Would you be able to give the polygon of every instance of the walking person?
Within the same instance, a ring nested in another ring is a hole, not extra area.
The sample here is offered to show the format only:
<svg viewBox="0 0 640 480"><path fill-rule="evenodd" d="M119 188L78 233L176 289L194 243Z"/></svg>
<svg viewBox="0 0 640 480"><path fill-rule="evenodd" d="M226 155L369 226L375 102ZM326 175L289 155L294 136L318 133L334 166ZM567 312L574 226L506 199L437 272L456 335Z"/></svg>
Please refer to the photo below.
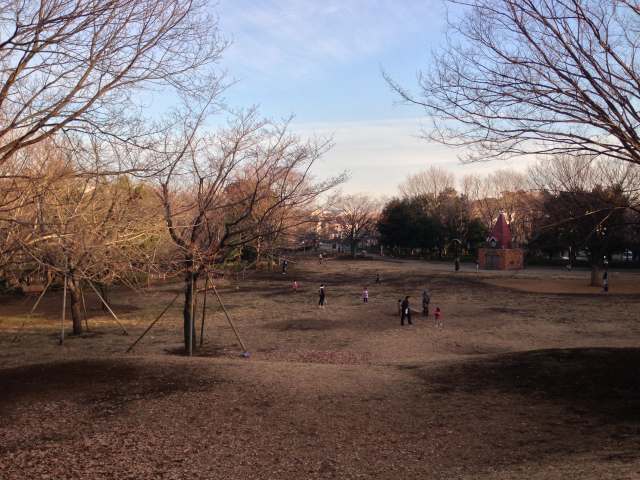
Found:
<svg viewBox="0 0 640 480"><path fill-rule="evenodd" d="M283 275L287 273L288 264L288 260L284 259L282 263L282 273Z"/></svg>
<svg viewBox="0 0 640 480"><path fill-rule="evenodd" d="M320 285L319 294L319 308L325 309L324 308L326 301L326 296L324 283Z"/></svg>
<svg viewBox="0 0 640 480"><path fill-rule="evenodd" d="M455 272L458 272L460 269L460 261L458 257L456 257L454 262L454 266Z"/></svg>
<svg viewBox="0 0 640 480"><path fill-rule="evenodd" d="M323 255L324 254L320 253L318 259L319 257L319 264L322 264L323 260Z"/></svg>
<svg viewBox="0 0 640 480"><path fill-rule="evenodd" d="M608 272L606 269L603 274L602 281L603 288L603 292L607 293L609 290Z"/></svg>
<svg viewBox="0 0 640 480"><path fill-rule="evenodd" d="M297 280L294 280L292 284L292 288L294 292L298 292L299 285L298 284Z"/></svg>
<svg viewBox="0 0 640 480"><path fill-rule="evenodd" d="M362 295L363 303L368 303L369 296L368 287L365 286Z"/></svg>
<svg viewBox="0 0 640 480"><path fill-rule="evenodd" d="M423 292L422 297L422 304L423 316L428 317L429 315L429 310L430 296L427 289L426 288Z"/></svg>
<svg viewBox="0 0 640 480"><path fill-rule="evenodd" d="M401 315L401 326L404 326L404 321L406 317L407 320L409 325L413 325L411 319L411 312L409 298L407 295L401 305L402 312Z"/></svg>

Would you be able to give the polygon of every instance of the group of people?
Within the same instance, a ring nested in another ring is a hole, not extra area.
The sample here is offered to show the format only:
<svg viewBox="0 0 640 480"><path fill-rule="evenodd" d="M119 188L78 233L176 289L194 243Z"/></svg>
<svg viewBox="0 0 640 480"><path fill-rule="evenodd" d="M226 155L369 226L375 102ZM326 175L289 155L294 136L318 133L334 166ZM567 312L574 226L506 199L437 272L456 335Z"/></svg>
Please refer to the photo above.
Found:
<svg viewBox="0 0 640 480"><path fill-rule="evenodd" d="M413 325L411 317L412 310L410 304L410 296L405 296L404 300L398 299L398 307L400 318L401 326L404 326L406 320L408 325ZM422 294L422 315L429 318L429 308L431 298L429 292L425 289ZM319 295L318 307L324 309L326 302L326 292L324 282L319 287L318 295ZM442 329L444 326L441 309L438 306L434 311L435 326ZM369 302L369 294L368 285L363 288L361 299L365 304ZM287 274L288 262L285 258L282 263L282 274ZM293 280L292 285L292 290L298 293L299 287L297 280ZM380 273L376 273L375 284L381 283ZM323 259L321 253L318 258L321 264Z"/></svg>
<svg viewBox="0 0 640 480"><path fill-rule="evenodd" d="M398 300L398 304L401 323L402 327L406 318L408 325L413 325L411 318L411 314L412 312L410 304L410 296L405 296L404 300L400 299ZM425 289L422 294L422 315L429 318L429 307L431 298L429 292ZM438 328L444 328L444 323L440 307L436 307L434 313L435 326Z"/></svg>
<svg viewBox="0 0 640 480"><path fill-rule="evenodd" d="M410 296L405 296L404 300L400 299L398 301L398 307L400 316L401 326L404 326L406 320L409 325L413 325L411 318ZM429 317L429 307L431 298L429 292L425 289L422 295L422 312L424 317ZM436 306L434 313L435 326L438 328L444 328L444 323L441 308ZM326 304L326 296L325 285L321 283L319 290L319 300L318 305L322 310ZM367 286L364 286L362 294L362 301L366 304L369 300L369 291ZM376 277L376 283L380 283L379 273ZM297 290L297 283L296 284L294 288Z"/></svg>

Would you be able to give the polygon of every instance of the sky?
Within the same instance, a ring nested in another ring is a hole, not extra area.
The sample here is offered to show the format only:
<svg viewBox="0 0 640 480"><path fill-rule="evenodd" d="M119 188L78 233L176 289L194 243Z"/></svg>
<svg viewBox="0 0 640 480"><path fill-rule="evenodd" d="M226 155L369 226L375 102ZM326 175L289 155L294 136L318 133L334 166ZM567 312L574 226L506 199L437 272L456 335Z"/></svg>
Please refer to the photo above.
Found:
<svg viewBox="0 0 640 480"><path fill-rule="evenodd" d="M333 147L316 166L315 173L319 178L347 170L351 178L342 188L343 192L390 196L396 195L398 186L406 176L434 165L446 167L459 176L471 172L483 172L512 166L502 162L462 165L457 160L458 150L428 142L420 137L421 128L428 123L419 107L402 104L383 78L382 70L409 90L416 90L418 70L428 67L431 52L444 40L446 10L442 0L218 0L217 8L221 32L231 43L220 64L235 82L224 95L228 103L236 108L258 105L263 115L277 120L294 115L292 130L303 136L332 136Z"/></svg>

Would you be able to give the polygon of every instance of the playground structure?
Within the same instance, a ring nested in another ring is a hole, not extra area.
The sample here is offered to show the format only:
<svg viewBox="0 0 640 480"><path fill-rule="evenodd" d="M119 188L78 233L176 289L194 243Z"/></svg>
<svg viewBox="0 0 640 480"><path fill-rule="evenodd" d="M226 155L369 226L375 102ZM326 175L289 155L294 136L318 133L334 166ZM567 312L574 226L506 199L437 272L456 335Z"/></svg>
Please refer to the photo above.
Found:
<svg viewBox="0 0 640 480"><path fill-rule="evenodd" d="M492 270L519 270L524 268L524 251L520 248L513 248L511 231L503 213L500 213L495 223L487 240L488 247L478 249L478 264L481 269Z"/></svg>

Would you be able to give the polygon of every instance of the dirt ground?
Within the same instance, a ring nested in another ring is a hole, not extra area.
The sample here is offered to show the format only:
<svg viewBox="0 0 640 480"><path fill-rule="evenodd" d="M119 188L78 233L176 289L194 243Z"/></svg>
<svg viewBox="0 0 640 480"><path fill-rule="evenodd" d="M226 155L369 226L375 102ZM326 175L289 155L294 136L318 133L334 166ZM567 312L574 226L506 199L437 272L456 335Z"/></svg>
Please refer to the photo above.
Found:
<svg viewBox="0 0 640 480"><path fill-rule="evenodd" d="M180 290L178 284L161 285L144 292L115 291L112 306L131 335L125 337L90 296L89 333L57 345L61 292L49 293L35 316L28 320L17 342L12 341L35 297L0 299L0 479L361 479L640 479L640 274L612 272L610 294L581 288L588 283L588 272L534 269L519 273L479 272L466 265L458 274L445 264L373 260L332 260L319 265L314 261L291 262L289 275L263 272L221 286L220 293L250 352L250 358L241 358L239 346L214 297L207 297L208 315L203 346L192 359L177 354L181 340L180 305L176 304L130 355L123 352ZM410 294L416 311L425 286L444 313L445 328L435 329L433 319L414 314L414 326L399 326L397 299ZM326 283L328 304L324 310L317 308L317 287ZM360 292L367 284L371 301L363 305ZM289 287L294 278L301 284L297 294ZM373 283L377 272L383 282Z"/></svg>
<svg viewBox="0 0 640 480"><path fill-rule="evenodd" d="M484 278L485 282L498 286L533 293L570 294L577 294L604 295L602 287L590 286L589 275L585 270L579 270L575 273L546 269L534 269L533 272L526 270L510 274L506 273L499 276ZM606 294L627 295L640 295L640 274L632 271L624 272L610 272L609 277L610 291Z"/></svg>

